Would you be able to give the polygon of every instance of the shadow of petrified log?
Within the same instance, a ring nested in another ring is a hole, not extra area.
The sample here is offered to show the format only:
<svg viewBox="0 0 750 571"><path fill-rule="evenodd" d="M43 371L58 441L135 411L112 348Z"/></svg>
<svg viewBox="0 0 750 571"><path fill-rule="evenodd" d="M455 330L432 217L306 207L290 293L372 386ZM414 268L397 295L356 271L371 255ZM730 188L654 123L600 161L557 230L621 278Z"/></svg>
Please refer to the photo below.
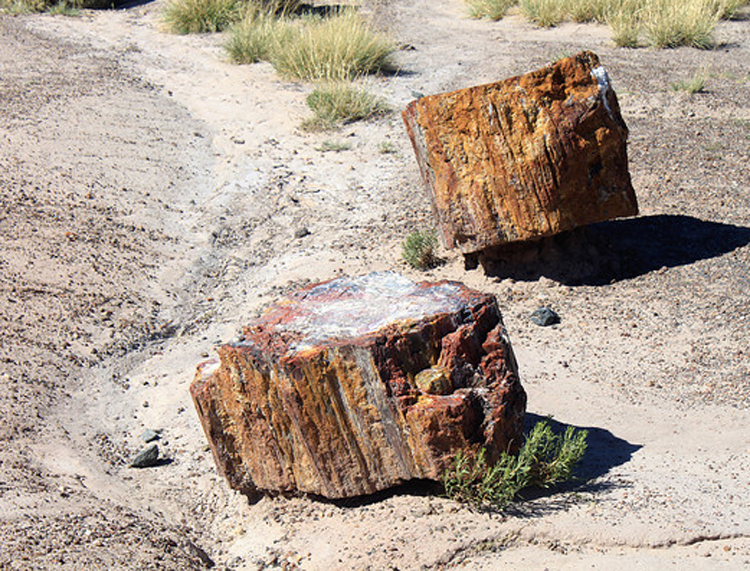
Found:
<svg viewBox="0 0 750 571"><path fill-rule="evenodd" d="M725 254L750 243L750 228L702 220L686 215L656 215L604 222L533 242L512 244L488 250L467 261L469 267L478 263L488 275L500 278L512 278L518 280L535 280L543 276L568 285L600 285L633 278L664 267L674 267Z"/></svg>

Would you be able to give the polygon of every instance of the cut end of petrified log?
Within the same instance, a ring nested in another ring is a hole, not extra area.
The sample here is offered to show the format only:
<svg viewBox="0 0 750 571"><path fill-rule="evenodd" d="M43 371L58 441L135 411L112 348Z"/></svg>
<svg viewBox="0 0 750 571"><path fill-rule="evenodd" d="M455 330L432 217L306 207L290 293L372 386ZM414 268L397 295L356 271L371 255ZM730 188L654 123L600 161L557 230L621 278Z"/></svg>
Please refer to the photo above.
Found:
<svg viewBox="0 0 750 571"><path fill-rule="evenodd" d="M637 214L637 204L628 169L626 144L628 131L620 113L618 102L606 71L592 52L582 52L536 71L499 82L421 98L408 104L403 116L446 246L469 254L511 242L537 239L587 224Z"/></svg>
<svg viewBox="0 0 750 571"><path fill-rule="evenodd" d="M270 308L262 317L244 328L244 340L220 347L218 360L201 364L190 390L218 467L232 487L249 494L261 491L314 493L332 499L370 494L413 479L439 479L454 453L487 447L491 458L503 451L515 451L521 441L526 398L518 378L516 362L494 297L453 282L415 283L395 273L376 273L354 278L340 278L297 291Z"/></svg>

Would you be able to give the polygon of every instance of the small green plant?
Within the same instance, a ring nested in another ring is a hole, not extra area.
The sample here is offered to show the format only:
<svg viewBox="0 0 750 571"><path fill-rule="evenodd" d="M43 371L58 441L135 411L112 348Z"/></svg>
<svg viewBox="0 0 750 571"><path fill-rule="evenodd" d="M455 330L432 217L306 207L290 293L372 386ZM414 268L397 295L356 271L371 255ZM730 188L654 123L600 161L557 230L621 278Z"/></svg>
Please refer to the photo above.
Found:
<svg viewBox="0 0 750 571"><path fill-rule="evenodd" d="M389 108L385 101L366 90L355 86L347 82L339 81L320 85L307 97L307 103L314 115L303 123L303 128L314 131L332 129L343 123L348 123L387 113Z"/></svg>
<svg viewBox="0 0 750 571"><path fill-rule="evenodd" d="M413 268L421 270L428 269L435 266L438 262L436 251L437 249L437 237L434 231L428 230L417 230L408 235L402 244L402 256L405 262Z"/></svg>
<svg viewBox="0 0 750 571"><path fill-rule="evenodd" d="M166 6L162 15L164 21L169 31L179 34L213 33L222 31L243 17L244 4L239 0L171 0Z"/></svg>
<svg viewBox="0 0 750 571"><path fill-rule="evenodd" d="M351 149L351 144L344 142L329 140L325 140L315 149L321 152L339 152Z"/></svg>
<svg viewBox="0 0 750 571"><path fill-rule="evenodd" d="M379 143L378 148L380 154L396 154L397 150L396 146L389 140L386 140Z"/></svg>
<svg viewBox="0 0 750 571"><path fill-rule="evenodd" d="M683 91L692 94L703 92L707 84L708 78L709 76L707 72L703 70L699 70L689 79L675 82L670 85L671 91Z"/></svg>
<svg viewBox="0 0 750 571"><path fill-rule="evenodd" d="M80 15L80 10L76 7L72 5L65 1L53 5L48 8L47 12L54 15L62 15L71 17L75 17Z"/></svg>
<svg viewBox="0 0 750 571"><path fill-rule="evenodd" d="M469 16L475 19L486 18L496 21L502 19L505 15L510 7L517 3L517 0L465 0L467 5Z"/></svg>
<svg viewBox="0 0 750 571"><path fill-rule="evenodd" d="M501 509L518 496L519 492L528 487L539 487L546 488L571 479L576 466L583 457L587 448L586 440L588 435L586 430L577 431L571 427L567 428L563 436L555 435L547 422L543 421L536 424L528 435L517 456L503 453L495 464L490 466L486 459L486 452L483 448L474 456L458 453L454 458L452 466L443 474L442 481L447 496L459 501L476 505L492 505Z"/></svg>

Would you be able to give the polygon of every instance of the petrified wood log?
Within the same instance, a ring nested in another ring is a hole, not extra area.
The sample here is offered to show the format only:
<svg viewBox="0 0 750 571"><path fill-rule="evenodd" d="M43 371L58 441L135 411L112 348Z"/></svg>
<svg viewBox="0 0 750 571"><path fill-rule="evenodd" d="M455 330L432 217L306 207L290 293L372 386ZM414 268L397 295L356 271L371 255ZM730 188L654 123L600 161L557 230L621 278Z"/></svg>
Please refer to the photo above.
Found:
<svg viewBox="0 0 750 571"><path fill-rule="evenodd" d="M511 242L542 238L579 226L609 219L637 214L637 205L628 170L626 143L628 132L607 74L594 53L582 52L536 71L499 82L421 98L409 104L402 115L447 248L457 247L466 254Z"/></svg>
<svg viewBox="0 0 750 571"><path fill-rule="evenodd" d="M336 499L372 493L412 479L438 479L452 456L459 450L467 452L486 446L492 459L502 451L514 452L521 442L526 396L518 378L516 362L494 297L453 282L415 283L395 273L377 273L355 278L340 278L295 292L268 310L262 317L244 328L244 339L219 347L219 359L201 364L190 390L216 462L232 488L251 494L261 491L300 491Z"/></svg>

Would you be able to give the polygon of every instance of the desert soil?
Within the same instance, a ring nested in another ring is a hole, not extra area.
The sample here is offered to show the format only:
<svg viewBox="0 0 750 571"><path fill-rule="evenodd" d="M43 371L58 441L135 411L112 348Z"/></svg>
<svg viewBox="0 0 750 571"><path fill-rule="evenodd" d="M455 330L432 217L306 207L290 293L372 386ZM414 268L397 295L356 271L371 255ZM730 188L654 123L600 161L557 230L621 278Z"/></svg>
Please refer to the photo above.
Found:
<svg viewBox="0 0 750 571"><path fill-rule="evenodd" d="M397 74L372 78L369 87L390 101L394 114L314 135L300 130L311 85L281 80L267 63L236 67L225 62L219 36L178 37L163 32L158 1L110 11L86 12L79 16L0 16L0 327L0 568L5 569L388 569L742 569L750 565L750 190L750 10L719 26L717 50L616 49L605 26L569 24L542 31L513 15L497 23L466 19L460 0L366 0L363 5L398 42ZM530 498L501 513L478 511L414 488L346 504L277 496L250 503L218 477L187 390L197 364L281 293L310 282L373 270L396 270L416 279L455 279L496 295L518 357L532 421L551 415L556 423L589 429L589 447L578 486ZM611 75L630 133L629 155L642 215L573 232L468 270L456 252L440 251L445 263L427 273L410 270L400 259L400 243L411 230L435 224L398 111L417 93L434 93L513 76L584 48L596 51ZM142 471L128 467L147 428L161 429L162 464ZM710 74L706 91L692 95L669 88L702 68ZM543 304L556 309L563 321L545 329L530 323L529 314ZM326 140L349 146L338 152L320 150Z"/></svg>

